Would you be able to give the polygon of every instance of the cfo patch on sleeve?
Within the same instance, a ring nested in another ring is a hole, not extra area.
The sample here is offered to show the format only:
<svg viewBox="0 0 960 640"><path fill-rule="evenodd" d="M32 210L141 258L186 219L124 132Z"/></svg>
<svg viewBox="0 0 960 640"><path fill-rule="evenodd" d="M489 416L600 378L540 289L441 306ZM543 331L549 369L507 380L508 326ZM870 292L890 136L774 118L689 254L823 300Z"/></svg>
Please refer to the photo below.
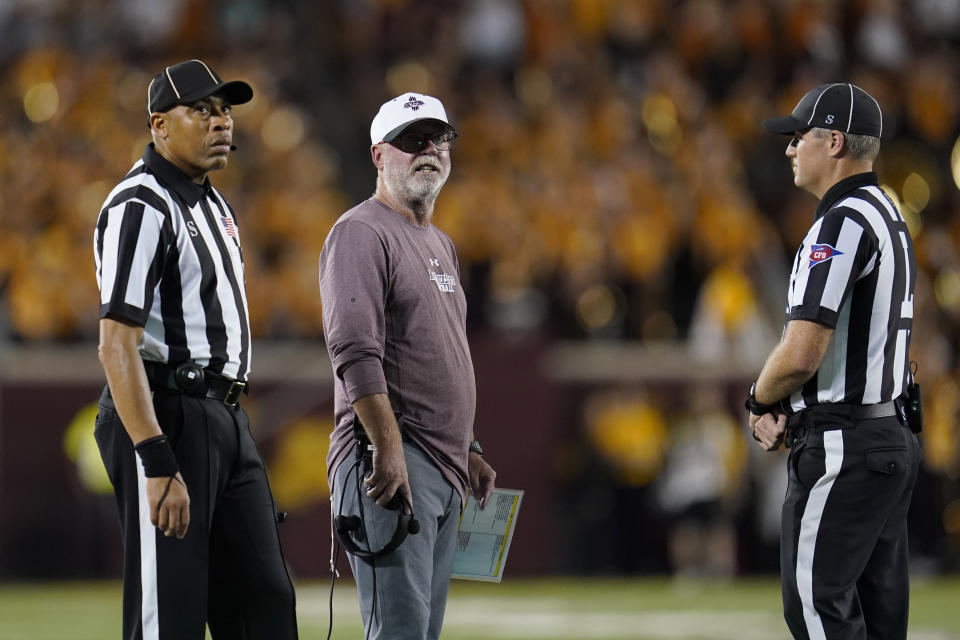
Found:
<svg viewBox="0 0 960 640"><path fill-rule="evenodd" d="M809 260L809 267L811 268L821 263L829 261L832 258L836 256L843 255L843 253L832 246L828 244L812 244Z"/></svg>

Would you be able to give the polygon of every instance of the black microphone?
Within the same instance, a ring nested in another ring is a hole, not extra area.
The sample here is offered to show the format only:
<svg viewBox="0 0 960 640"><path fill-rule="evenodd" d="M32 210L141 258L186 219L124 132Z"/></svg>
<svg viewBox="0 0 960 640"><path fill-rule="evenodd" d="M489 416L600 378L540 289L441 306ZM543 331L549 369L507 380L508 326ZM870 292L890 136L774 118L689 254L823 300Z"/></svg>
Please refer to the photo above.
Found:
<svg viewBox="0 0 960 640"><path fill-rule="evenodd" d="M402 513L403 507L405 503L410 507L410 514L411 518L407 525L407 529L408 533L413 534L419 533L421 527L419 521L415 518L412 507L398 492L393 497L384 508L398 511Z"/></svg>
<svg viewBox="0 0 960 640"><path fill-rule="evenodd" d="M236 145L231 144L230 147L230 151L236 151L237 149Z"/></svg>
<svg viewBox="0 0 960 640"><path fill-rule="evenodd" d="M335 528L340 532L345 533L355 531L359 529L361 524L360 518L355 515L343 516L338 514L334 519Z"/></svg>

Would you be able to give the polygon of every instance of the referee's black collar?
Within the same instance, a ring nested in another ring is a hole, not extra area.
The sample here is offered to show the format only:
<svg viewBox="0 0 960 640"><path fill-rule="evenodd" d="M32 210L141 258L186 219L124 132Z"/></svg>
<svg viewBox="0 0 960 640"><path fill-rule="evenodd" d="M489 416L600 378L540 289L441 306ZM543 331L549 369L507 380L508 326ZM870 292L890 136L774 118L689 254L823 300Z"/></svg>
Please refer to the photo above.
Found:
<svg viewBox="0 0 960 640"><path fill-rule="evenodd" d="M193 181L177 167L161 156L156 150L153 142L147 145L142 158L147 169L157 177L166 186L175 192L190 207L195 206L203 196L206 189L210 188L209 176L205 179L203 184L198 184Z"/></svg>
<svg viewBox="0 0 960 640"><path fill-rule="evenodd" d="M815 212L814 220L818 220L842 197L851 191L867 186L874 186L878 185L878 178L876 172L867 172L854 175L846 178L833 185L823 196Z"/></svg>

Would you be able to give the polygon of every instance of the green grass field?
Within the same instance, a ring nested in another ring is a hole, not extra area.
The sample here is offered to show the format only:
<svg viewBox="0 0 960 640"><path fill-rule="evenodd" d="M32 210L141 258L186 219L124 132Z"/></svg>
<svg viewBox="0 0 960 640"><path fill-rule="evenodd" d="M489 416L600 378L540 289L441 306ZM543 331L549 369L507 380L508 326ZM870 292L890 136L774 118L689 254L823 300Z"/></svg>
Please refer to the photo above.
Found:
<svg viewBox="0 0 960 640"><path fill-rule="evenodd" d="M778 584L773 579L740 580L730 583L680 583L655 579L604 580L567 578L546 580L508 579L501 585L453 581L443 637L450 640L590 639L683 640L771 640L789 637L781 620ZM0 640L100 640L119 637L120 593L119 583L82 583L17 584L0 586ZM914 580L909 640L960 640L960 579L924 581ZM328 584L312 582L298 584L298 612L302 640L326 639L328 619ZM363 638L354 588L348 580L339 581L334 596L334 640L358 640Z"/></svg>

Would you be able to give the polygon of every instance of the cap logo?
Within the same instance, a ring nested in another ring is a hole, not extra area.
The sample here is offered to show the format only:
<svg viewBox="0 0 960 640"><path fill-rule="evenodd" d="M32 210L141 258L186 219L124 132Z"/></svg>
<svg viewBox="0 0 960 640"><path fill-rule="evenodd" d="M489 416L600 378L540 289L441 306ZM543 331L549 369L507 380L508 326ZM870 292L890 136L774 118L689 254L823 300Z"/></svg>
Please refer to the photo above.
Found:
<svg viewBox="0 0 960 640"><path fill-rule="evenodd" d="M828 124L833 124L834 120L834 115L831 114L826 116L825 123Z"/></svg>
<svg viewBox="0 0 960 640"><path fill-rule="evenodd" d="M424 101L418 100L415 95L408 96L408 100L403 106L403 108L410 108L414 111L418 110L420 106L424 105Z"/></svg>
<svg viewBox="0 0 960 640"><path fill-rule="evenodd" d="M812 268L818 264L828 261L836 256L845 254L828 244L815 244L811 246L811 251L809 259L809 267Z"/></svg>

